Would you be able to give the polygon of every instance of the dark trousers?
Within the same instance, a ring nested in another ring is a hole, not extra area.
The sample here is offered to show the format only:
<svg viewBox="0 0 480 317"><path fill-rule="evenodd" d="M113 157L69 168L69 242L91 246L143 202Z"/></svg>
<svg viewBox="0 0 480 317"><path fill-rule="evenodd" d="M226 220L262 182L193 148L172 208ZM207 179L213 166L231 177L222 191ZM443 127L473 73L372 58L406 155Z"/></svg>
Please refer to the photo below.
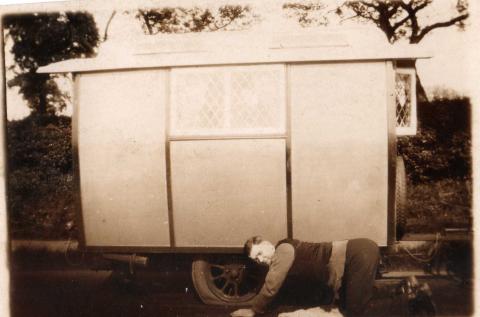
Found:
<svg viewBox="0 0 480 317"><path fill-rule="evenodd" d="M368 239L354 239L348 241L346 253L345 268L342 284L340 291L340 307L343 313L346 317L361 316L408 316L408 302L406 297L402 295L390 296L378 296L374 291L374 282L380 258L379 249L376 243Z"/></svg>

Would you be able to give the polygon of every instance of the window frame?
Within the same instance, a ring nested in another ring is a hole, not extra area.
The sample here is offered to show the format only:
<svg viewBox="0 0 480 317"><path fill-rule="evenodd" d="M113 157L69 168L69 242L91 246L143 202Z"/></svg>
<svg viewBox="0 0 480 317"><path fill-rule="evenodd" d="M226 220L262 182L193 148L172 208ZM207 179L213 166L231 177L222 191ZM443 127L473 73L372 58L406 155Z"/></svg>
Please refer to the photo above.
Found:
<svg viewBox="0 0 480 317"><path fill-rule="evenodd" d="M171 68L170 73L170 79L169 126L168 131L169 139L173 140L178 139L223 139L246 138L270 138L285 137L287 133L287 84L286 65L282 63L265 65L263 64L231 65L190 67ZM252 71L263 69L278 72L278 79L274 84L274 90L278 92L279 100L279 104L274 111L280 111L276 125L268 128L246 128L236 129L231 127L232 103L232 78L234 74L247 70L252 68ZM222 128L211 128L201 131L202 129L189 128L184 131L178 126L176 117L179 111L178 94L182 90L177 88L181 75L190 73L218 73L223 80L225 97L223 98L224 120Z"/></svg>
<svg viewBox="0 0 480 317"><path fill-rule="evenodd" d="M398 119L395 115L396 134L398 136L409 136L416 135L418 122L417 121L417 109L416 86L416 72L415 68L396 68L394 74L395 78L394 79L396 87L396 74L403 74L410 75L410 88L411 86L410 95L411 106L410 113L410 125L402 127L398 126L397 127ZM395 108L395 113L396 115L396 109L397 105L396 98L396 93L394 90Z"/></svg>

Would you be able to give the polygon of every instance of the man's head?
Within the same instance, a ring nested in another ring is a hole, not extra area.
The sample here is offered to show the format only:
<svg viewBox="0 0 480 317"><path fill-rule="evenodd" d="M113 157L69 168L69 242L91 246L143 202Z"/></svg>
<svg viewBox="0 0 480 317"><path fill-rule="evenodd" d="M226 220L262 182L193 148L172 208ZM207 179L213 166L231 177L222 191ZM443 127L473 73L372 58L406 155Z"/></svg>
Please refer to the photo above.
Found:
<svg viewBox="0 0 480 317"><path fill-rule="evenodd" d="M260 236L256 236L247 240L244 246L244 253L251 259L256 262L260 264L270 265L273 258L275 252L275 248L273 244L266 240L263 240Z"/></svg>

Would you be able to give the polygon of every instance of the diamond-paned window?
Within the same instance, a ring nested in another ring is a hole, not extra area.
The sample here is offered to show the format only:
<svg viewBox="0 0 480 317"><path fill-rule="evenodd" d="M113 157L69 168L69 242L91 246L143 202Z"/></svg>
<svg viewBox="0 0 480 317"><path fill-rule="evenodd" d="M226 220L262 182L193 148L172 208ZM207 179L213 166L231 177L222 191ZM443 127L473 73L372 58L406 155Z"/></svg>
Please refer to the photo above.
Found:
<svg viewBox="0 0 480 317"><path fill-rule="evenodd" d="M191 136L242 136L247 135L284 134L286 129L285 78L285 69L283 65L256 65L252 66L197 67L172 69L171 94L170 133L173 137Z"/></svg>
<svg viewBox="0 0 480 317"><path fill-rule="evenodd" d="M396 69L395 80L395 93L396 115L396 131L397 135L414 135L416 132L417 123L416 112L416 78L414 69Z"/></svg>

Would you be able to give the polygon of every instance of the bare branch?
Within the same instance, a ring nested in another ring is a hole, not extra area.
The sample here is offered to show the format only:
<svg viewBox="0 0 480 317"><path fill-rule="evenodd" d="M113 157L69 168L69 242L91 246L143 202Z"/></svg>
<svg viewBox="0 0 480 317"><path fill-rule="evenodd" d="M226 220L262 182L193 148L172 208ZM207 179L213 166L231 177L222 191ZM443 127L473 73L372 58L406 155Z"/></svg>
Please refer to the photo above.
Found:
<svg viewBox="0 0 480 317"><path fill-rule="evenodd" d="M392 27L395 31L397 29L405 23L410 19L410 16L408 16L399 21L395 23Z"/></svg>
<svg viewBox="0 0 480 317"><path fill-rule="evenodd" d="M413 9L413 5L412 3L413 12L417 12L428 6L432 1L430 0L428 0L424 2L418 6L414 8Z"/></svg>
<svg viewBox="0 0 480 317"><path fill-rule="evenodd" d="M413 10L412 5L413 5L412 1L408 3L402 2L404 1L400 1L399 0L398 5L401 7L406 11L409 13L413 13Z"/></svg>
<svg viewBox="0 0 480 317"><path fill-rule="evenodd" d="M398 7L396 6L394 7L393 7L389 9L387 7L387 10L386 15L388 19L389 19L394 16L397 12L398 11Z"/></svg>
<svg viewBox="0 0 480 317"><path fill-rule="evenodd" d="M413 8L413 1L411 1L407 4L400 0L399 5L407 12L408 16L407 16L411 23L411 27L410 25L411 30L410 43L417 43L419 42L414 42L414 40L418 35L421 31L419 26L418 21L416 14L416 12Z"/></svg>
<svg viewBox="0 0 480 317"><path fill-rule="evenodd" d="M350 20L352 19L355 19L362 16L359 15L357 14L355 15L341 19L340 22L340 23L344 23L342 22Z"/></svg>
<svg viewBox="0 0 480 317"><path fill-rule="evenodd" d="M368 1L357 1L360 3L368 7L372 8L377 9L377 5L376 7L375 4L367 2Z"/></svg>
<svg viewBox="0 0 480 317"><path fill-rule="evenodd" d="M105 42L108 38L108 33L109 27L114 16L115 16L116 12L115 10L114 10L108 20L105 28L103 37L102 42Z"/></svg>
<svg viewBox="0 0 480 317"><path fill-rule="evenodd" d="M422 29L418 36L416 36L413 43L417 43L428 33L434 29L439 28L448 27L453 25L468 18L470 14L466 13L468 14L464 14L445 22L441 22L433 24Z"/></svg>
<svg viewBox="0 0 480 317"><path fill-rule="evenodd" d="M152 35L153 33L152 26L151 28L150 22L147 15L148 15L148 12L144 10L138 10L138 14L144 19L144 23L147 28L149 35Z"/></svg>

